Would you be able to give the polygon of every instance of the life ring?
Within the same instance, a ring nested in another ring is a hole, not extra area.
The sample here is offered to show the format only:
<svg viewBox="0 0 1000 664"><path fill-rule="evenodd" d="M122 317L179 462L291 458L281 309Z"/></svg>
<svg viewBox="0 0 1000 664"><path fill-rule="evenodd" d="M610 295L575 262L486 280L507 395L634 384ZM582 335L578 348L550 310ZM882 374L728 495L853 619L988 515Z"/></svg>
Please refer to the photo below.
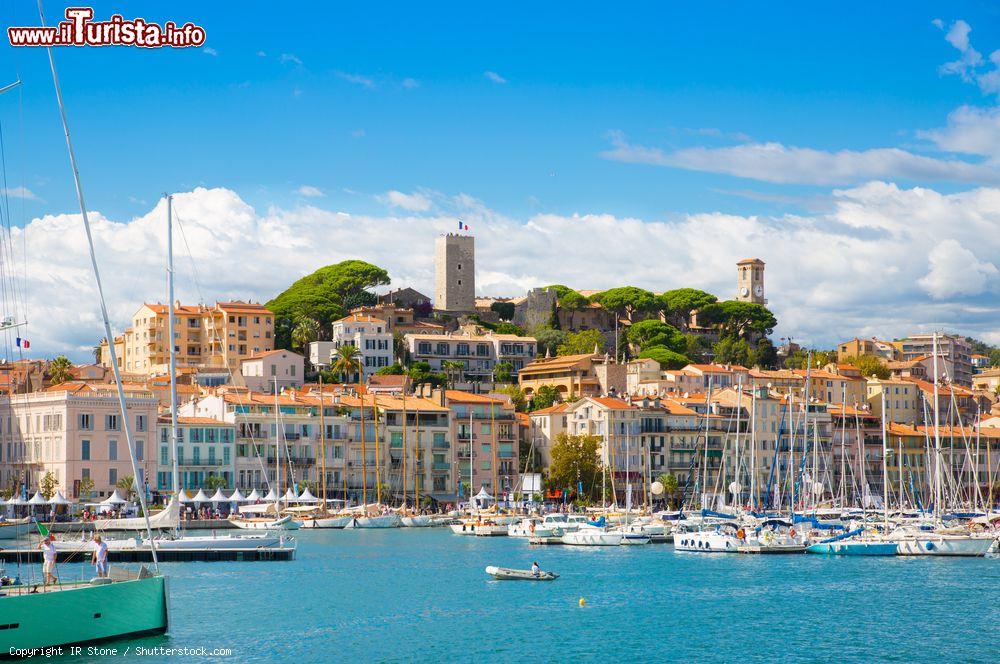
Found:
<svg viewBox="0 0 1000 664"><path fill-rule="evenodd" d="M529 529L530 533L534 533L536 528L534 522L532 522L531 524L530 522Z"/></svg>
<svg viewBox="0 0 1000 664"><path fill-rule="evenodd" d="M743 528L739 528L736 533L736 537L741 540L745 540L746 536L746 534Z"/></svg>
<svg viewBox="0 0 1000 664"><path fill-rule="evenodd" d="M794 528L791 528L789 531L789 535L791 538L795 538L796 536L796 532Z"/></svg>

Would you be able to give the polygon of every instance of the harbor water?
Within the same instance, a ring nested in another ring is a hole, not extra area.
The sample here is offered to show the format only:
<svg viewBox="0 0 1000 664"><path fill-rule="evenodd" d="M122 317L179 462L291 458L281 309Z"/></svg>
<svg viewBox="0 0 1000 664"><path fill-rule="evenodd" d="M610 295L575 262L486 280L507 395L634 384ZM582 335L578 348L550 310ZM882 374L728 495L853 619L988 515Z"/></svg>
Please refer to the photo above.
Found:
<svg viewBox="0 0 1000 664"><path fill-rule="evenodd" d="M165 636L107 643L120 651L135 646L204 649L208 654L199 661L235 662L414 661L514 661L527 657L543 661L828 661L849 662L990 661L998 655L996 631L1000 621L1000 562L995 558L976 559L831 557L810 555L675 554L671 545L577 548L558 546L530 547L524 539L459 537L442 528L297 532L298 556L291 562L169 563L160 566L171 579L171 627ZM488 564L527 569L533 561L562 575L553 582L492 581L483 571ZM145 661L176 661L176 657L150 656ZM212 655L214 648L231 648L231 655ZM64 661L94 661L91 657L64 657Z"/></svg>

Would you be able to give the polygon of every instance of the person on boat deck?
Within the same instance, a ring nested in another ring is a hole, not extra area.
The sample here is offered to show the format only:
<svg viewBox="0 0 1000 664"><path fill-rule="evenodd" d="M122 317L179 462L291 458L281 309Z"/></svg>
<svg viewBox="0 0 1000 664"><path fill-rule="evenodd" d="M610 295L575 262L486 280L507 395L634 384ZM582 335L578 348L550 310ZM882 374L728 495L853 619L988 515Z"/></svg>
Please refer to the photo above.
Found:
<svg viewBox="0 0 1000 664"><path fill-rule="evenodd" d="M43 569L44 579L43 584L48 585L49 583L56 584L58 580L54 573L57 556L57 552L54 544L55 536L50 533L39 545L43 552Z"/></svg>
<svg viewBox="0 0 1000 664"><path fill-rule="evenodd" d="M537 562L533 562L531 568L531 572L533 576L540 576L541 571L539 566Z"/></svg>
<svg viewBox="0 0 1000 664"><path fill-rule="evenodd" d="M97 575L100 578L107 577L108 571L107 565L108 551L108 547L100 535L95 535L93 539L94 549L92 555L92 562L95 566Z"/></svg>

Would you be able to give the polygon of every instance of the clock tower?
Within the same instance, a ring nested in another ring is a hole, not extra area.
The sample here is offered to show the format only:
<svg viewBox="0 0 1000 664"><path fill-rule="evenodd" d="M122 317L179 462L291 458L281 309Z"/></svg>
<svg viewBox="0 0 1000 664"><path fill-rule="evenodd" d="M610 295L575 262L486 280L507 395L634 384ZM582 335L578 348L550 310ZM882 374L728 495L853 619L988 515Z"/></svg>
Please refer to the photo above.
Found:
<svg viewBox="0 0 1000 664"><path fill-rule="evenodd" d="M764 296L764 261L757 258L743 259L737 263L738 274L737 287L737 301L766 305L767 300Z"/></svg>

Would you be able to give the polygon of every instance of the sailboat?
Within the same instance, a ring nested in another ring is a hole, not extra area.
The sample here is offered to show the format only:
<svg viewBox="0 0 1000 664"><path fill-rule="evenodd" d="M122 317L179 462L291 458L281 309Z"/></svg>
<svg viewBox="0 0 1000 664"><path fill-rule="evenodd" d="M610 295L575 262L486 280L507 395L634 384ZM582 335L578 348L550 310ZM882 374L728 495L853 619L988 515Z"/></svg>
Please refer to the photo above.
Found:
<svg viewBox="0 0 1000 664"><path fill-rule="evenodd" d="M359 509L359 513L347 524L345 528L364 528L373 529L396 528L402 526L402 519L399 514L388 510L382 503L381 464L381 449L379 444L378 419L378 409L377 398L372 396L375 438L376 504L362 504ZM364 443L364 413L365 401L363 393L361 399L362 433L362 440ZM367 459L363 459L363 463L367 464Z"/></svg>
<svg viewBox="0 0 1000 664"><path fill-rule="evenodd" d="M344 529L351 521L354 515L348 514L330 514L327 509L327 484L326 461L327 456L326 439L325 408L322 376L320 376L319 385L319 403L321 446L320 450L321 460L320 474L321 478L319 508L301 517L301 527L308 529Z"/></svg>
<svg viewBox="0 0 1000 664"><path fill-rule="evenodd" d="M93 579L89 582L63 583L41 586L10 586L0 598L0 623L5 629L0 630L0 652L11 653L16 649L34 649L137 635L164 633L168 628L168 582L158 569L155 544L151 550L154 572L143 566L136 574L115 568L109 577ZM88 216L51 46L47 51L77 195L99 298L105 334L109 342L114 339L106 305ZM124 389L113 343L109 343L109 352L123 428L133 472L133 478L143 513L147 519L146 532L152 538L140 468L137 462ZM45 25L44 15L39 1L40 22Z"/></svg>

